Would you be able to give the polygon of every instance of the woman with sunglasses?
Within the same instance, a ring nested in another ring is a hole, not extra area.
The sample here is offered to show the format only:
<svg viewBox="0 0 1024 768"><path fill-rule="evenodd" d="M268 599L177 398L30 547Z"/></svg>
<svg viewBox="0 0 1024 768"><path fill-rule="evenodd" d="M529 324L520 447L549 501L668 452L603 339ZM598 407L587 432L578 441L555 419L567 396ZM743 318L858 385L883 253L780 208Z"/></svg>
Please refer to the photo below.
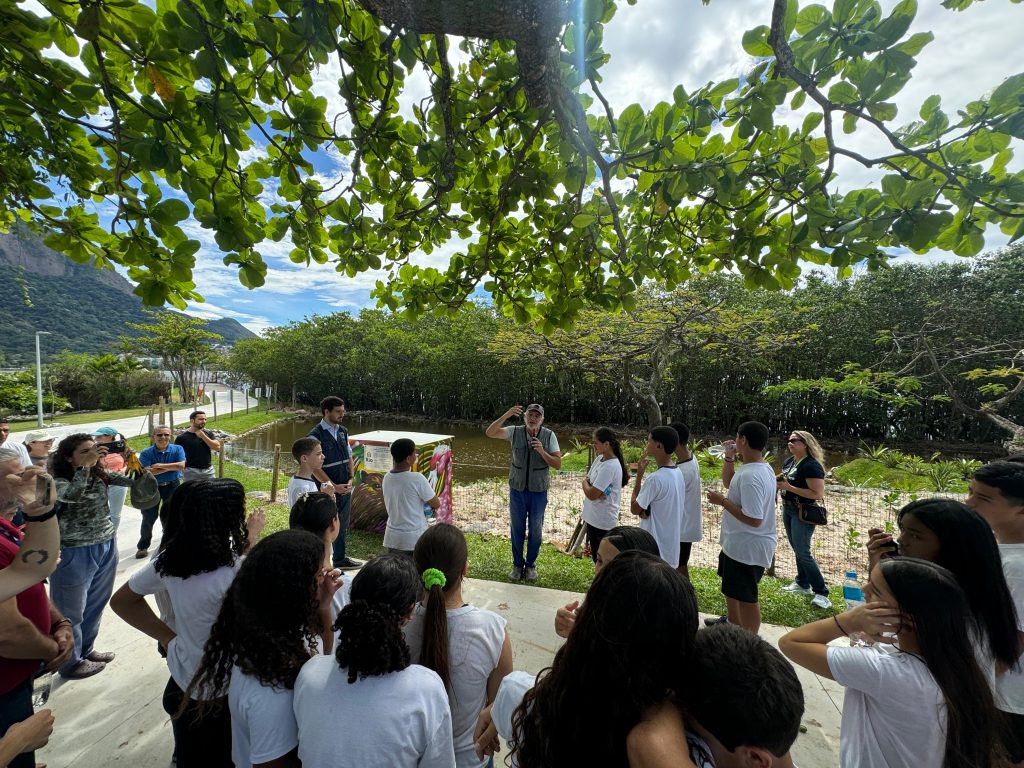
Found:
<svg viewBox="0 0 1024 768"><path fill-rule="evenodd" d="M783 503L783 521L788 541L794 552L797 566L797 575L794 582L782 588L783 592L804 595L814 595L810 604L825 610L832 608L827 587L818 565L811 552L811 541L816 525L800 520L800 506L805 503L820 501L824 495L825 477L823 449L811 433L795 429L789 436L787 443L790 457L786 459L778 483Z"/></svg>

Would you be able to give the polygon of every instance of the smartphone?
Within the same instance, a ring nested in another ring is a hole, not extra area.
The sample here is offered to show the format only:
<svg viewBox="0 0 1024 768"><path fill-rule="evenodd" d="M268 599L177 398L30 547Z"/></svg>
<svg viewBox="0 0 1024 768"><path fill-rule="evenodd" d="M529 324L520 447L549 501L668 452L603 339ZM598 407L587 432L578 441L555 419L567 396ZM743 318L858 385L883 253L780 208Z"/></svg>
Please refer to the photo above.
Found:
<svg viewBox="0 0 1024 768"><path fill-rule="evenodd" d="M46 474L37 476L35 496L37 502L45 506L50 504L52 499L52 486L50 477Z"/></svg>
<svg viewBox="0 0 1024 768"><path fill-rule="evenodd" d="M897 542L894 538L880 549L880 557L882 558L895 556L899 554L899 547ZM872 528L867 532L871 535L877 533L885 533L881 528Z"/></svg>

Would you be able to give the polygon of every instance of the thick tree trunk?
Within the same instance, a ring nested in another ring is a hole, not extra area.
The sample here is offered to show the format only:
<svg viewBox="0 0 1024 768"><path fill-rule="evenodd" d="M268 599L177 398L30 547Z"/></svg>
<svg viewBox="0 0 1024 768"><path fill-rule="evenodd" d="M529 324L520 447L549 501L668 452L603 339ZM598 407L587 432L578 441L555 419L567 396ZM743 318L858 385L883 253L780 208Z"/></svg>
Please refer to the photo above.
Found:
<svg viewBox="0 0 1024 768"><path fill-rule="evenodd" d="M559 78L559 40L561 31L568 19L569 0L358 0L362 6L389 27L410 30L422 35L452 35L479 39L515 41L521 81L529 103L537 108L552 103L552 92L562 84Z"/></svg>

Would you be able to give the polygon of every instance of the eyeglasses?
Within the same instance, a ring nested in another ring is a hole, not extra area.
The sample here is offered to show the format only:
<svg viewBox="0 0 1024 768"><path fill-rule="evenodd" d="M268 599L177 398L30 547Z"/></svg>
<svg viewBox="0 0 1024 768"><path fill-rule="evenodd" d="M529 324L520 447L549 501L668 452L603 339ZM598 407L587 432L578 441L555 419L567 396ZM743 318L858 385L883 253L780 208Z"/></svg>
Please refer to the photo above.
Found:
<svg viewBox="0 0 1024 768"><path fill-rule="evenodd" d="M800 438L791 438L786 441L790 444L795 443L802 443L806 442L802 439Z"/></svg>
<svg viewBox="0 0 1024 768"><path fill-rule="evenodd" d="M154 437L158 439L161 438L170 438L171 434L156 434Z"/></svg>

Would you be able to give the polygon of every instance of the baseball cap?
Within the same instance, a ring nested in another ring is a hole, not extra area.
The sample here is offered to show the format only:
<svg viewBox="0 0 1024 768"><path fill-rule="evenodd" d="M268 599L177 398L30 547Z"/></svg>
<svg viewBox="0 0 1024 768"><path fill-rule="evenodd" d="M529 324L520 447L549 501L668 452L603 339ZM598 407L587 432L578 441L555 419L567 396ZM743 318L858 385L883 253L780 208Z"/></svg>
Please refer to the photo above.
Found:
<svg viewBox="0 0 1024 768"><path fill-rule="evenodd" d="M94 437L103 435L108 436L115 436L119 435L118 430L110 426L104 426L97 429L90 434Z"/></svg>
<svg viewBox="0 0 1024 768"><path fill-rule="evenodd" d="M24 438L23 442L27 444L35 442L42 442L51 441L55 439L54 435L42 430L33 431L27 432Z"/></svg>
<svg viewBox="0 0 1024 768"><path fill-rule="evenodd" d="M544 408L540 404L534 403L527 406L526 411L534 411L538 412L542 416L544 416Z"/></svg>

